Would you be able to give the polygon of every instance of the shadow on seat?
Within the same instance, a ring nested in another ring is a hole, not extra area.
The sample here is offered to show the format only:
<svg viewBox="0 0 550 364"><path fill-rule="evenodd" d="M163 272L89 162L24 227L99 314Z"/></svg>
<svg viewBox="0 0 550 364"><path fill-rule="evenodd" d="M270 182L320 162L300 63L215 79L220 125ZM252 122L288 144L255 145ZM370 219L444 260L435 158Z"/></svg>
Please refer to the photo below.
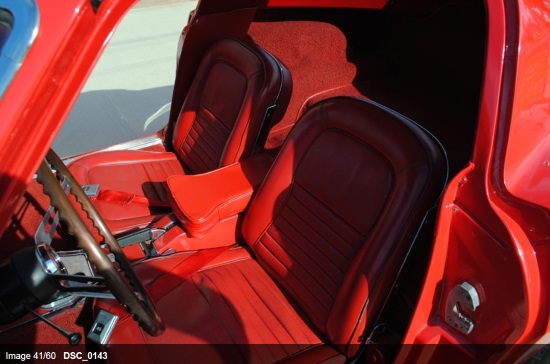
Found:
<svg viewBox="0 0 550 364"><path fill-rule="evenodd" d="M166 332L158 337L145 336L131 319L121 319L109 343L134 343L219 344L209 348L212 362L274 362L280 360L302 362L343 361L356 355L379 315L425 215L437 202L447 180L447 162L441 145L428 133L406 118L376 103L353 98L340 97L321 101L304 114L287 139L266 178L254 197L242 225L243 245L220 253L197 265L194 272L153 298L166 324ZM156 292L180 271L178 267L198 253L184 252L152 259L134 266L150 292ZM152 345L147 352L157 360L168 359L178 347L168 349ZM96 308L120 311L100 301ZM206 350L204 346L198 346L195 353Z"/></svg>

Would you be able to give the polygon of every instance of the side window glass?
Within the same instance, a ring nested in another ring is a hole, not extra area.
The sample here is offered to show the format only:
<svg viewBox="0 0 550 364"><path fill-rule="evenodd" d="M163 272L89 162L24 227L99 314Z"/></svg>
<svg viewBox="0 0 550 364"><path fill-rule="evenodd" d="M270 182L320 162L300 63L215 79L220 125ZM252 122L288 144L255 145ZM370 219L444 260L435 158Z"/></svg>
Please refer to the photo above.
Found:
<svg viewBox="0 0 550 364"><path fill-rule="evenodd" d="M53 147L60 156L66 157L98 149L114 146L141 138L148 137L144 144L159 142L155 133L163 128L168 120L176 67L176 57L178 41L183 28L186 24L189 12L196 7L198 1L180 0L166 1L142 0L131 9L119 25L83 88L79 97L56 139ZM134 144L124 144L124 148Z"/></svg>

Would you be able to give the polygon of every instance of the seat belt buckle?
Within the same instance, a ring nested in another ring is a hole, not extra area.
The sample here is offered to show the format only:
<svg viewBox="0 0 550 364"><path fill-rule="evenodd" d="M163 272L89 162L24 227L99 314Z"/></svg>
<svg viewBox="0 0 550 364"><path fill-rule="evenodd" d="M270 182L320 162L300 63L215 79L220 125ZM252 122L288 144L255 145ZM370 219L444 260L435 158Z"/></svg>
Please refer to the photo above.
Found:
<svg viewBox="0 0 550 364"><path fill-rule="evenodd" d="M100 184L90 184L88 185L82 185L81 187L85 193L88 197L97 197L99 193L100 188Z"/></svg>

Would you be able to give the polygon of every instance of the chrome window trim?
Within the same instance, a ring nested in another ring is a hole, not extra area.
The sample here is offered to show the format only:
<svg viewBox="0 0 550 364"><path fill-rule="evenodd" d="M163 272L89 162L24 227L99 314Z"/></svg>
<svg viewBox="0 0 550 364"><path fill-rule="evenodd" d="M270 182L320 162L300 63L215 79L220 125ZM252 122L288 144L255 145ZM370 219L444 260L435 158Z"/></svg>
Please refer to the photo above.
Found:
<svg viewBox="0 0 550 364"><path fill-rule="evenodd" d="M38 7L35 0L0 0L0 8L11 13L13 20L13 27L5 43L0 51L0 98L2 97L21 66L26 55L30 47L33 43L38 32L39 22L39 14Z"/></svg>

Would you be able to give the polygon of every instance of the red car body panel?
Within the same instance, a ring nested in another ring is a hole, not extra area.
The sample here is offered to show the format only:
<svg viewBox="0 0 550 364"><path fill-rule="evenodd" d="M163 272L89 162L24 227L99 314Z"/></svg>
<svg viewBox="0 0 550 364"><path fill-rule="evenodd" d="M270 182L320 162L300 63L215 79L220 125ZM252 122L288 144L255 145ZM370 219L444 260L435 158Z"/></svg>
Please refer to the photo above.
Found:
<svg viewBox="0 0 550 364"><path fill-rule="evenodd" d="M26 185L37 169L39 164L61 127L91 70L115 27L134 1L109 1L104 3L97 15L88 1L74 2L71 6L49 1L37 1L40 17L37 35L16 75L0 101L0 107L3 120L0 126L0 142L3 147L0 153L0 188L3 192L0 198L0 232L4 229L11 216L15 203L23 193Z"/></svg>
<svg viewBox="0 0 550 364"><path fill-rule="evenodd" d="M470 165L452 178L442 198L431 259L418 304L404 339L404 344L523 344L546 343L550 341L550 15L548 2L530 0L510 1L487 0L488 30L485 67L474 151ZM133 0L104 0L96 13L88 1L78 0L69 5L53 0L37 0L40 16L38 33L19 70L0 101L0 232L8 225L15 206L61 127L91 70L117 24L133 4ZM202 0L194 17L205 21L190 23L182 52L189 61L182 60L176 83L184 88L174 93L173 110L178 110L197 65L195 54L201 54L212 40L222 35L238 36L245 34L256 9L244 7L246 2L228 3ZM430 346L403 346L397 358L397 362L438 361L452 349L454 357L481 362L496 358L503 362L520 360L531 352L523 346L489 347L482 351L466 345L456 345L444 354ZM463 335L445 323L445 302L450 289L467 280L481 293L480 309L472 314L477 328L469 335ZM302 1L273 0L266 2L268 7L356 7L383 8L388 1ZM220 25L216 14L229 8L238 9ZM172 111L171 119L177 118L177 111Z"/></svg>
<svg viewBox="0 0 550 364"><path fill-rule="evenodd" d="M519 14L514 14L516 4L488 1L489 25L485 73L475 149L471 165L450 182L442 202L432 259L418 306L406 336L404 343L442 344L505 343L527 344L538 342L546 334L541 343L548 341L550 300L548 293L550 256L549 237L548 185L550 176L546 163L549 156L547 140L550 123L544 104L548 108L548 86L535 88L525 86L534 82L532 74L547 75L550 70L548 62L550 55L547 39L550 32L550 24L540 19L549 9L542 10L543 5L519 3ZM472 336L464 337L444 323L443 313L448 292L454 285L465 280L473 280L487 306L474 318L478 325ZM497 353L501 360L518 360L524 353L525 347L508 347L504 354L499 350L480 352L473 347L455 346L457 357L463 360L487 360ZM438 353L430 349L422 353L404 350L398 360L437 360ZM523 181L522 188L513 183L517 179ZM514 39L520 40L514 49ZM519 24L513 22L517 15Z"/></svg>

